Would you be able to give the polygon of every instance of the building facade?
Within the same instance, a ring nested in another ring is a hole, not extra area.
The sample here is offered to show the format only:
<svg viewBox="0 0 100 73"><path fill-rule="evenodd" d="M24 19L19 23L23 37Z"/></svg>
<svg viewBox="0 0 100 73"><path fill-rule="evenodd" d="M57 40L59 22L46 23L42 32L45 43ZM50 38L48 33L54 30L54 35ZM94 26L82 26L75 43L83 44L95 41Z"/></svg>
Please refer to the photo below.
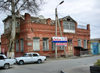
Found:
<svg viewBox="0 0 100 73"><path fill-rule="evenodd" d="M25 14L22 18L17 18L16 31L17 29L16 33L15 48L14 52L16 57L17 56L22 56L24 53L29 52L37 52L41 54L42 55L53 57L55 54L55 43L52 42L52 37L56 36L55 35L55 21L50 19L51 18L46 19L39 17L41 18L35 17L31 17L30 14L26 13ZM86 50L89 50L87 49L91 46L88 43L89 40L90 42L90 26L91 25L87 24L86 29L82 29L78 28L78 26L77 22L70 17L71 16L67 16L65 17L60 19L60 22L62 34L63 37L67 37L68 42L67 44L66 51L69 56L77 55L81 55L80 54L81 47L82 48ZM1 43L2 51L3 49L5 53L6 53L8 49L8 45L7 45L9 42L7 37L9 33L8 29L9 30L10 30L9 27L10 24L9 24L11 21L11 17L8 16L3 22L4 22L4 33L1 37L2 45ZM58 47L57 48L58 56L63 56L64 54L64 47L62 46ZM57 26L57 36L60 37L59 26ZM4 40L6 41L3 41Z"/></svg>

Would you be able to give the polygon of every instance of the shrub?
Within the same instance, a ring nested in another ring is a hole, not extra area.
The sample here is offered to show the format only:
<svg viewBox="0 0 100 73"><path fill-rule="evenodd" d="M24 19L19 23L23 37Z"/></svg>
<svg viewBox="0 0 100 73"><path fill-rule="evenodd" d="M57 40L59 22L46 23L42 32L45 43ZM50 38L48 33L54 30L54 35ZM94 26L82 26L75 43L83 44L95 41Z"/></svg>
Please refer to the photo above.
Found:
<svg viewBox="0 0 100 73"><path fill-rule="evenodd" d="M95 64L94 62L94 66L100 66L100 60L99 58Z"/></svg>

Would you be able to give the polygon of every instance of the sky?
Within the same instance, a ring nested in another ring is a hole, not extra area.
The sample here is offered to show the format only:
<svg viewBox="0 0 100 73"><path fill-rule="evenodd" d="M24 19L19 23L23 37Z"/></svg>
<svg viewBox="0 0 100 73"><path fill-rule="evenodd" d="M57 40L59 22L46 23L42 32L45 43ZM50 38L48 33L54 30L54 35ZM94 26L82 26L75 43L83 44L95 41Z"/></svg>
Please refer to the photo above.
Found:
<svg viewBox="0 0 100 73"><path fill-rule="evenodd" d="M100 38L100 34L99 31L100 33L99 27L100 29L100 0L64 0L64 3L60 5L57 7L58 11L58 17L61 18L62 18L69 15L76 21L77 21L79 26L80 25L87 26L85 25L90 24L91 33L89 34L91 34L91 38ZM56 6L63 0L44 0L45 2L45 4L40 7L41 9L41 10L37 16L42 15L45 17L43 18L48 18L55 19L55 10ZM5 13L3 12L1 13L0 14L0 34L2 34L4 30L4 27L2 21L9 13Z"/></svg>

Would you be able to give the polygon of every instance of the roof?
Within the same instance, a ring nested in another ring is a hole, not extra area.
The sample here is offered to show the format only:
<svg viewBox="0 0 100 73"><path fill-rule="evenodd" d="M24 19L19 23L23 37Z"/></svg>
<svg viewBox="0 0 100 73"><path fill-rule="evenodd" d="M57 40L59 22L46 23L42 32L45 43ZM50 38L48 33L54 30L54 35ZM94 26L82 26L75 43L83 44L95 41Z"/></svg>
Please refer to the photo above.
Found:
<svg viewBox="0 0 100 73"><path fill-rule="evenodd" d="M31 17L31 21L35 23L39 23L46 24L47 20L48 19L52 20L51 21L52 26L53 25L55 21L56 20L49 19L51 18L42 18L42 19L38 17Z"/></svg>
<svg viewBox="0 0 100 73"><path fill-rule="evenodd" d="M9 15L2 21L5 22L10 18L11 20L12 16L10 15ZM19 16L21 17L17 16L15 17L19 18L22 18L23 20L23 15Z"/></svg>
<svg viewBox="0 0 100 73"><path fill-rule="evenodd" d="M73 21L77 23L71 16L67 16L60 19L67 21L68 21L69 18L71 22L72 21Z"/></svg>
<svg viewBox="0 0 100 73"><path fill-rule="evenodd" d="M91 39L91 41L100 41L100 38L93 38L95 39Z"/></svg>
<svg viewBox="0 0 100 73"><path fill-rule="evenodd" d="M53 20L49 18L45 18L35 17L31 17L31 21L35 23L39 23L46 24L47 23L47 19L50 19L51 23L51 25L54 25L55 24L55 20ZM62 20L68 21L68 19L71 21L75 21L73 22L77 23L71 16L67 16L59 19ZM11 15L7 17L3 20L3 22L7 22L5 21L8 20L10 18L11 20L12 16ZM20 18L24 19L25 18L24 15L19 15L21 16L17 16L15 17Z"/></svg>

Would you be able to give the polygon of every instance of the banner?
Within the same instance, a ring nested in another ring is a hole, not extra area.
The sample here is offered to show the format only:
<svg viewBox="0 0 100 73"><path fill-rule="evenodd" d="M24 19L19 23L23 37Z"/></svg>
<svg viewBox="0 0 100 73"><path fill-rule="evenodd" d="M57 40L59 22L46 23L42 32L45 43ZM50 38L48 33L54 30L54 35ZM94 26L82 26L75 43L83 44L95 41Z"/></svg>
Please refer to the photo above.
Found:
<svg viewBox="0 0 100 73"><path fill-rule="evenodd" d="M56 43L57 46L67 46L67 37L52 37L53 41L51 42Z"/></svg>

